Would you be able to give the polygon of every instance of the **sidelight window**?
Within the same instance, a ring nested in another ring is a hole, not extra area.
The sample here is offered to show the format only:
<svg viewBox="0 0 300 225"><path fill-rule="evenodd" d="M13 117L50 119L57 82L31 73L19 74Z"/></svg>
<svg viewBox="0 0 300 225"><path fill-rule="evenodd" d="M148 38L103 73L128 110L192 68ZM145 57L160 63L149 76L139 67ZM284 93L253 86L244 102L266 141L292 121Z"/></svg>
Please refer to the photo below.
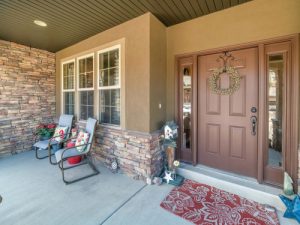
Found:
<svg viewBox="0 0 300 225"><path fill-rule="evenodd" d="M268 164L277 167L282 167L282 141L283 129L282 125L283 111L283 81L284 63L283 54L277 54L275 55L270 55L268 58L268 136L269 144L268 142L269 147L268 156Z"/></svg>

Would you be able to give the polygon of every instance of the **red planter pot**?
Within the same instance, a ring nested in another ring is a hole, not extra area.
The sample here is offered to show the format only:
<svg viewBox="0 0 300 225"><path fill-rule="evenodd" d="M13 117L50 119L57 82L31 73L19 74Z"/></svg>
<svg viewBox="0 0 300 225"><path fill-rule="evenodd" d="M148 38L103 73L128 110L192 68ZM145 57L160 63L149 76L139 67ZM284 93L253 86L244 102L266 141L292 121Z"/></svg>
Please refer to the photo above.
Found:
<svg viewBox="0 0 300 225"><path fill-rule="evenodd" d="M67 159L68 163L71 164L77 164L81 162L82 157L80 156L73 156L75 157L71 157Z"/></svg>
<svg viewBox="0 0 300 225"><path fill-rule="evenodd" d="M71 157L67 159L68 163L71 164L77 164L81 162L82 158L81 156L73 156L75 157ZM70 142L66 144L68 145L67 146L68 148L75 147L75 143L74 142Z"/></svg>

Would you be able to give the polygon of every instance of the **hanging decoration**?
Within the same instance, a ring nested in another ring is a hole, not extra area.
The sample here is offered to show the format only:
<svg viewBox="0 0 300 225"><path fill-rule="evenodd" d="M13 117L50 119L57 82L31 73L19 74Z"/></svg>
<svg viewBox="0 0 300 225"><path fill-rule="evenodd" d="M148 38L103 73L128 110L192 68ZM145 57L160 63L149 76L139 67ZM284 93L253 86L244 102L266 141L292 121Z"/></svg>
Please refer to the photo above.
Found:
<svg viewBox="0 0 300 225"><path fill-rule="evenodd" d="M220 56L224 64L223 67L214 69L212 74L209 78L209 87L213 93L221 95L232 95L235 91L239 90L241 77L238 72L233 66L228 66L226 62L230 59L234 59L235 58L226 52L225 51L224 56ZM218 84L220 79L220 75L222 74L225 73L229 76L230 80L230 86L227 88L220 88ZM219 60L220 59L216 60L219 61Z"/></svg>

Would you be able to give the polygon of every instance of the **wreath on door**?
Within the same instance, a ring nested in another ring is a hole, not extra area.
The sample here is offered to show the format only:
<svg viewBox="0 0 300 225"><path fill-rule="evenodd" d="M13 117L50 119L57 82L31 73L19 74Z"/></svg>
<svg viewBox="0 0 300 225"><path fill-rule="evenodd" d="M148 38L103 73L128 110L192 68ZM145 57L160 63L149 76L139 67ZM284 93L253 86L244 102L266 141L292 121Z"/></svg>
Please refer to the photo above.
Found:
<svg viewBox="0 0 300 225"><path fill-rule="evenodd" d="M232 95L235 91L239 90L241 77L238 72L234 67L228 66L223 66L225 67L218 68L213 70L213 72L209 79L209 86L212 92L216 94L225 95ZM228 74L228 75L230 79L230 86L227 88L220 88L218 84L218 82L220 79L220 75L222 74L224 73Z"/></svg>

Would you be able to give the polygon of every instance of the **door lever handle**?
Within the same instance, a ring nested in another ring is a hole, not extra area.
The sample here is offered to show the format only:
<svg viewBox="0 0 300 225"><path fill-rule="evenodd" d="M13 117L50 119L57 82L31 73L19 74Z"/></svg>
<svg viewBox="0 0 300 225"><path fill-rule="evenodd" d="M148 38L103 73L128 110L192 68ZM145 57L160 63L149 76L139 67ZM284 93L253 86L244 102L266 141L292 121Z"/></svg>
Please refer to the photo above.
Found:
<svg viewBox="0 0 300 225"><path fill-rule="evenodd" d="M252 127L251 135L252 134L254 137L256 135L256 131L257 117L255 116L251 116L250 119Z"/></svg>

